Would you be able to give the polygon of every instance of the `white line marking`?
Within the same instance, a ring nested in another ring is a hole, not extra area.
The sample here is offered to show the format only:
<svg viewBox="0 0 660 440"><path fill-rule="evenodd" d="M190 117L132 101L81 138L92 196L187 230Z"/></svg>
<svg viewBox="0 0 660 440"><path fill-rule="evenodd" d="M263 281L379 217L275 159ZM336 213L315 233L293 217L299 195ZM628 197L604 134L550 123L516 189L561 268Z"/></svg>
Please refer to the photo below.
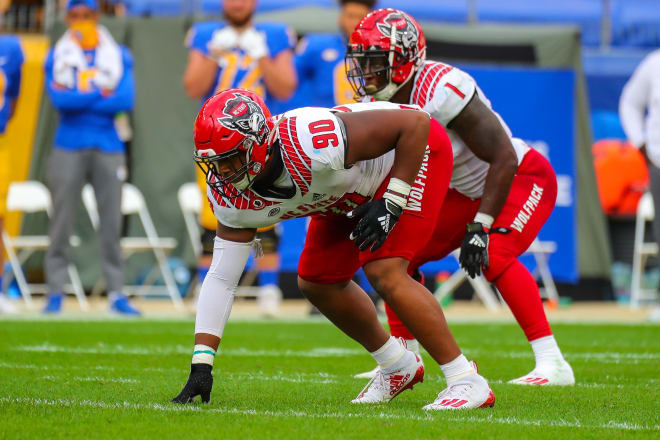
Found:
<svg viewBox="0 0 660 440"><path fill-rule="evenodd" d="M342 375L325 372L307 373L285 373L281 371L273 373L261 373L241 372L237 373L223 372L224 376L231 378L264 381L276 381L296 383L325 384L336 383L355 383L356 379L351 375ZM622 378L612 377L612 383L578 382L572 388L613 388L617 389L636 388L655 388L660 379L650 378L631 382L629 378ZM92 367L84 366L41 365L0 362L0 368L11 369L37 369L41 371L83 370L116 371L115 367L99 366ZM60 376L43 376L44 379L56 380L65 380L69 379L83 381L103 381L110 382L114 381L128 383L141 381L134 379L76 376L72 377ZM183 374L187 369L183 368L170 368L146 367L140 368L140 372L151 372ZM425 376L426 382L445 384L445 380L441 375ZM503 385L510 385L507 380L497 379L489 379L490 384ZM628 381L624 383L614 383L622 380ZM608 375L604 379L611 379Z"/></svg>
<svg viewBox="0 0 660 440"><path fill-rule="evenodd" d="M576 359L588 361L594 361L610 363L631 363L635 364L641 361L653 361L660 360L660 353L651 353L647 352L643 353L605 352L565 352L562 353L567 360L572 360ZM469 357L496 357L517 359L522 358L533 358L533 354L531 350L527 351L510 351L488 350L478 348L476 349L464 349L463 352Z"/></svg>
<svg viewBox="0 0 660 440"><path fill-rule="evenodd" d="M164 355L181 354L192 354L192 347L183 345L167 346L154 346L149 348L132 346L125 346L120 344L91 346L65 346L46 343L36 345L26 345L11 347L16 351L39 352L50 352L84 354ZM224 356L267 357L339 357L361 355L367 355L366 351L359 349L351 349L336 347L320 347L309 350L255 350L243 348L231 349L221 349L220 354Z"/></svg>
<svg viewBox="0 0 660 440"><path fill-rule="evenodd" d="M87 346L69 346L57 345L46 342L38 345L23 345L10 348L16 351L39 352L51 352L85 354L151 355L190 354L192 350L190 346L179 345L169 346L163 346L157 345L152 347L126 346L120 344ZM234 348L220 350L218 354L222 356L249 357L308 357L312 358L356 356L366 356L366 350L337 347L320 347L307 350L285 350ZM584 352L564 352L565 357L569 360L597 361L603 363L630 364L660 360L660 353ZM467 349L463 351L470 357L495 357L516 359L533 357L532 351L489 351L481 349Z"/></svg>
<svg viewBox="0 0 660 440"><path fill-rule="evenodd" d="M28 369L51 370L75 370L79 369L86 370L115 371L114 367L105 366L101 365L97 366L90 366L68 365L44 365L26 364L14 363L0 362L0 368L15 369ZM149 370L149 368L143 368L140 370Z"/></svg>
<svg viewBox="0 0 660 440"><path fill-rule="evenodd" d="M466 411L430 413L424 415L404 414L393 414L382 411L377 413L348 413L334 412L314 413L296 410L281 410L277 411L248 409L226 408L203 408L199 406L182 406L171 404L119 402L111 403L107 402L86 400L79 401L63 399L42 399L11 397L0 397L0 404L21 404L31 406L82 407L104 409L120 409L145 410L171 412L196 412L241 415L275 417L289 417L323 419L343 419L347 418L364 419L395 420L433 421L439 418L451 421L469 423L479 423L547 427L560 427L631 430L660 430L660 425L642 425L626 422L610 421L602 425L584 423L576 419L570 420L561 419L552 421L536 420L527 420L514 417L497 417L492 414L481 417L469 415L463 417L462 414L474 414Z"/></svg>
<svg viewBox="0 0 660 440"><path fill-rule="evenodd" d="M323 372L313 373L297 373L287 374L283 372L277 372L273 374L255 373L244 372L236 373L231 373L223 372L223 376L232 379L244 380L267 381L298 383L319 384L325 384L338 383L342 378L346 382L352 382L352 377L348 376L342 377L328 373ZM114 371L115 368L102 366L96 367L68 366L48 365L40 366L32 364L15 364L0 362L0 368L13 369L37 369L41 371L50 370L55 370L59 371L68 370L101 370ZM44 375L40 379L64 381L95 382L136 383L142 382L137 379L118 377L117 378L94 376L84 376ZM140 368L141 372L145 371L168 372L183 374L187 370L184 368Z"/></svg>
<svg viewBox="0 0 660 440"><path fill-rule="evenodd" d="M70 380L78 382L99 382L122 383L139 383L140 381L135 379L118 377L114 378L94 376L75 376L71 377L57 376L46 375L41 377L42 379L58 381L68 381Z"/></svg>

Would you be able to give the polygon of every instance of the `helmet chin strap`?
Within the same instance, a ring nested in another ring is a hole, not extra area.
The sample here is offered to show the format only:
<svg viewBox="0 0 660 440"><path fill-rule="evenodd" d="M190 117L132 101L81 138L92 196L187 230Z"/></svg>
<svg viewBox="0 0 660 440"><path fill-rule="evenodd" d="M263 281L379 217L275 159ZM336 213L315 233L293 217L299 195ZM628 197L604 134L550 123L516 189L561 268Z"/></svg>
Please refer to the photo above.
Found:
<svg viewBox="0 0 660 440"><path fill-rule="evenodd" d="M392 82L391 77L389 80L389 84L380 90L372 94L375 99L379 101L389 101L403 86L409 82L414 75L415 71L413 68L407 78L402 83L397 85L396 83Z"/></svg>
<svg viewBox="0 0 660 440"><path fill-rule="evenodd" d="M378 91L373 93L372 95L376 100L383 101L388 101L411 79L414 75L415 69L411 69L411 71L407 78L400 84L394 83L391 78L392 74L391 71L394 64L394 56L395 52L394 50L396 43L396 28L392 23L390 34L390 44L389 59L388 59L390 68L388 72L388 85Z"/></svg>

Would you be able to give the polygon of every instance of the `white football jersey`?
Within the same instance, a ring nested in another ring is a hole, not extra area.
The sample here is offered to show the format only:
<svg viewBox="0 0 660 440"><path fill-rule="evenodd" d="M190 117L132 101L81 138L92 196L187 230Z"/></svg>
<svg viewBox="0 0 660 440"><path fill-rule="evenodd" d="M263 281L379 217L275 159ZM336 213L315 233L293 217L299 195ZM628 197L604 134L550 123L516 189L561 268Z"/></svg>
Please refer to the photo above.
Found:
<svg viewBox="0 0 660 440"><path fill-rule="evenodd" d="M263 196L250 189L236 199L223 198L211 187L207 186L207 194L216 218L223 225L234 228L255 228L268 226L289 218L302 217L314 214L345 214L371 198L388 175L393 165L394 149L375 159L358 162L349 168L345 166L346 141L342 123L331 109L308 107L290 111L282 115L275 128L279 140L284 169L282 176L276 180L275 187L296 189L292 198L282 198ZM402 108L396 104L378 102L356 106L349 105L351 111L396 108Z"/></svg>
<svg viewBox="0 0 660 440"><path fill-rule="evenodd" d="M452 145L454 162L450 186L468 197L475 199L482 196L489 164L478 158L466 145L457 133L446 126L463 110L475 92L486 106L492 108L490 102L470 75L453 66L428 60L417 72L414 81L410 102L419 106L430 114L446 128ZM495 112L504 129L511 139L519 164L529 149L525 142L517 138L513 138L510 129L499 115Z"/></svg>

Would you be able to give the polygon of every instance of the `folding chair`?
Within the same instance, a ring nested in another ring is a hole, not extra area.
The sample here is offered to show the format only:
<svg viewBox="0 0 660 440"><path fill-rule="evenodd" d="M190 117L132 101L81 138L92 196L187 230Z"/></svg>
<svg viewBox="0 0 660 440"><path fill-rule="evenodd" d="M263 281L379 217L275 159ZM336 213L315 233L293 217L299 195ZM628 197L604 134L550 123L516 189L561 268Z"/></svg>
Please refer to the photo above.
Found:
<svg viewBox="0 0 660 440"><path fill-rule="evenodd" d="M46 293L48 289L45 285L27 283L22 266L31 254L37 251L46 251L50 245L50 238L46 235L39 235L10 237L7 231L3 229L2 234L3 243L8 256L12 274L16 281L27 308L32 310L33 306L31 295L33 290ZM52 210L52 201L47 187L38 181L26 181L22 182L12 182L9 187L7 199L7 210L31 213L44 212L49 216ZM67 268L71 286L65 286L66 291L75 294L82 310L88 310L88 305L76 266L72 262ZM80 243L79 237L71 236L71 247L78 247ZM10 282L11 277L5 277L6 282Z"/></svg>
<svg viewBox="0 0 660 440"><path fill-rule="evenodd" d="M136 252L147 251L153 252L159 269L162 275L165 287L176 309L183 309L183 303L172 272L167 263L166 253L176 248L177 242L174 238L158 236L144 198L138 188L129 183L124 183L122 187L121 204L121 214L126 215L137 215L145 232L145 237L121 237L120 246L125 259ZM94 191L90 183L83 186L82 199L94 228L99 229L99 216ZM142 286L125 286L126 292L145 296L150 286L150 275Z"/></svg>
<svg viewBox="0 0 660 440"><path fill-rule="evenodd" d="M198 258L202 253L202 247L200 241L200 230L198 224L198 219L202 208L203 202L201 192L197 183L192 182L182 184L177 193L178 202L183 215L186 228L194 254Z"/></svg>
<svg viewBox="0 0 660 440"><path fill-rule="evenodd" d="M494 292L487 280L482 276L473 279L468 277L466 272L459 268L433 292L439 302L446 296L452 292L463 282L467 279L470 284L479 298L489 310L496 310L500 307L500 302ZM558 292L548 265L548 256L556 251L556 243L548 241L541 241L536 238L524 254L532 254L537 264L536 271L543 282L544 287L541 291L541 296L549 299L558 303L559 299ZM450 254L458 261L459 253L458 249Z"/></svg>
<svg viewBox="0 0 660 440"><path fill-rule="evenodd" d="M548 265L549 256L555 252L557 247L556 243L551 241L541 241L536 238L524 254L532 254L536 262L536 267L534 275L538 275L542 281L544 287L540 289L541 297L544 297L551 301L555 302L555 304L559 304L559 295L552 275Z"/></svg>
<svg viewBox="0 0 660 440"><path fill-rule="evenodd" d="M500 305L497 297L493 291L490 285L482 275L473 279L469 277L463 269L459 268L446 280L438 287L434 293L435 298L440 302L449 294L451 293L466 280L470 283L475 293L486 307L488 309L492 311L499 309ZM460 251L457 249L450 254L458 261Z"/></svg>
<svg viewBox="0 0 660 440"><path fill-rule="evenodd" d="M640 307L641 302L653 299L658 294L655 290L642 288L642 278L647 258L658 253L658 246L656 242L645 242L645 234L646 222L654 219L655 213L653 199L651 194L647 191L640 199L637 207L633 254L633 263L631 285L631 299L630 304L631 308L635 309Z"/></svg>

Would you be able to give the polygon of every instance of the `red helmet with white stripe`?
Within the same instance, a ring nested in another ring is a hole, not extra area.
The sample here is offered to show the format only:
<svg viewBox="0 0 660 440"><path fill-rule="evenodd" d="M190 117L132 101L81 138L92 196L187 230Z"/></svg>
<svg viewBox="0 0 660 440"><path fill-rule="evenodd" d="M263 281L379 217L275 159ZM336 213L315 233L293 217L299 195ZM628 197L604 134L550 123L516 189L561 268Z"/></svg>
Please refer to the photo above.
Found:
<svg viewBox="0 0 660 440"><path fill-rule="evenodd" d="M347 76L356 94L361 97L372 96L379 100L388 100L405 84L413 77L418 67L422 65L426 57L426 40L421 27L411 16L397 9L387 8L373 11L363 18L351 35L346 56L347 68Z"/></svg>
<svg viewBox="0 0 660 440"><path fill-rule="evenodd" d="M255 178L264 168L271 152L271 147L268 142L273 126L271 115L262 98L254 92L242 89L228 89L213 96L206 101L199 112L194 125L194 141L195 145L194 160L206 175L207 183L217 190L221 195L231 198L238 197L253 184ZM235 157L240 158L240 167L232 166L233 172L228 175L221 174L218 165L220 161L230 160Z"/></svg>

